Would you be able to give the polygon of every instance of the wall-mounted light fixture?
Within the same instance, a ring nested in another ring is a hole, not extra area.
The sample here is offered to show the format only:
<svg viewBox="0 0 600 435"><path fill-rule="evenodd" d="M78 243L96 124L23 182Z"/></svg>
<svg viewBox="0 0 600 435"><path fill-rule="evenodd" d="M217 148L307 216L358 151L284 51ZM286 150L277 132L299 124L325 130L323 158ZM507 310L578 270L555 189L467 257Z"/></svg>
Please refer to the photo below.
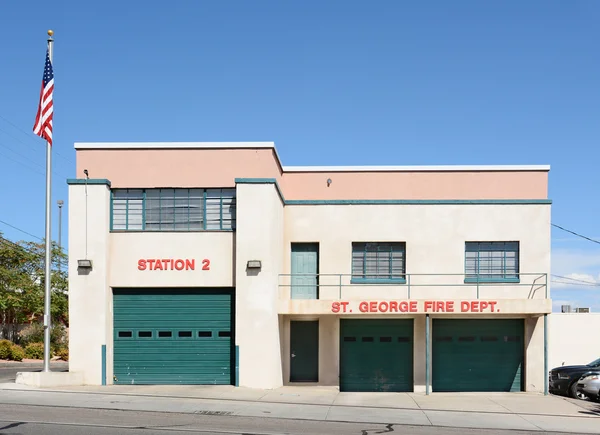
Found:
<svg viewBox="0 0 600 435"><path fill-rule="evenodd" d="M327 180L327 184L328 188L330 186L332 182L331 178L328 178Z"/></svg>
<svg viewBox="0 0 600 435"><path fill-rule="evenodd" d="M81 259L79 260L78 261L78 267L84 269L92 269L92 261L88 259Z"/></svg>
<svg viewBox="0 0 600 435"><path fill-rule="evenodd" d="M247 268L250 269L260 269L262 265L260 260L249 260L247 263Z"/></svg>

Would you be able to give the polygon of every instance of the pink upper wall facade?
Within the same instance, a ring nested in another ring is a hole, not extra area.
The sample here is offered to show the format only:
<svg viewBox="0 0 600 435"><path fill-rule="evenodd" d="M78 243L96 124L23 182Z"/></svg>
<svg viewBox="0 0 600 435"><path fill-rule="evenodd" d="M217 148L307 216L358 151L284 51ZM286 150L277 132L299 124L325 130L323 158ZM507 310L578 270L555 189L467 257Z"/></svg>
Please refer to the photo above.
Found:
<svg viewBox="0 0 600 435"><path fill-rule="evenodd" d="M445 167L376 167L336 168L314 167L304 168L282 167L274 145L269 143L211 144L199 143L170 144L135 144L76 144L77 154L77 178L82 178L84 169L88 170L90 178L110 180L113 188L198 187L234 187L236 178L260 178L277 179L286 200L386 200L395 199L418 200L548 199L548 167Z"/></svg>

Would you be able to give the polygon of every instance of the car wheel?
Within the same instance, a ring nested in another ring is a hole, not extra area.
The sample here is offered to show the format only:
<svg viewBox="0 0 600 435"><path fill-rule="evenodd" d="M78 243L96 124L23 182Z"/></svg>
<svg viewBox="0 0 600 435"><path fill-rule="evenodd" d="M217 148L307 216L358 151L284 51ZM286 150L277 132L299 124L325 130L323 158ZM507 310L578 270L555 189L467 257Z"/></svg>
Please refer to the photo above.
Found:
<svg viewBox="0 0 600 435"><path fill-rule="evenodd" d="M577 391L577 382L575 382L570 386L569 391L569 395L570 397L575 399L586 400L587 396L584 394Z"/></svg>

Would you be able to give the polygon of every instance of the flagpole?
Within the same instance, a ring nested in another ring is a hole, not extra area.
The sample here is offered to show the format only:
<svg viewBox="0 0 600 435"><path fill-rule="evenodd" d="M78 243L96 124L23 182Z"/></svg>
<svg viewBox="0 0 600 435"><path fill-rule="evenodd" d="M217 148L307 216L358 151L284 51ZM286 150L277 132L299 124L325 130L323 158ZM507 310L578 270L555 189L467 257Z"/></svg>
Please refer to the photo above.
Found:
<svg viewBox="0 0 600 435"><path fill-rule="evenodd" d="M45 295L44 318L44 363L43 372L50 372L50 361L51 355L50 350L51 328L51 267L52 263L51 252L52 245L51 226L51 215L52 205L51 201L52 157L51 151L52 147L49 141L46 141L46 182L45 227ZM50 62L52 62L53 56L53 31L48 29L48 51Z"/></svg>

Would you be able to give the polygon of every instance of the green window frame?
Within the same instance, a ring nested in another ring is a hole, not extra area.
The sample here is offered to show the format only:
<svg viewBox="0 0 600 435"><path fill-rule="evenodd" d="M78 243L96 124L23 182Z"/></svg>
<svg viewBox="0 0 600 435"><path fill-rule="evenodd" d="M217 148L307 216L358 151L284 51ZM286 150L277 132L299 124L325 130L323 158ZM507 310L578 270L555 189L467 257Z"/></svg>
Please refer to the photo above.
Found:
<svg viewBox="0 0 600 435"><path fill-rule="evenodd" d="M465 242L465 283L488 282L497 282L518 283L520 279L519 265L520 245L518 241L475 242Z"/></svg>
<svg viewBox="0 0 600 435"><path fill-rule="evenodd" d="M406 242L352 242L352 270L351 283L362 283L383 284L388 283L401 284L406 283Z"/></svg>
<svg viewBox="0 0 600 435"><path fill-rule="evenodd" d="M156 188L154 189L112 189L111 194L111 231L146 231L150 232L169 231L189 232L194 231L235 231L236 213L236 191L232 188L203 189L195 188Z"/></svg>

